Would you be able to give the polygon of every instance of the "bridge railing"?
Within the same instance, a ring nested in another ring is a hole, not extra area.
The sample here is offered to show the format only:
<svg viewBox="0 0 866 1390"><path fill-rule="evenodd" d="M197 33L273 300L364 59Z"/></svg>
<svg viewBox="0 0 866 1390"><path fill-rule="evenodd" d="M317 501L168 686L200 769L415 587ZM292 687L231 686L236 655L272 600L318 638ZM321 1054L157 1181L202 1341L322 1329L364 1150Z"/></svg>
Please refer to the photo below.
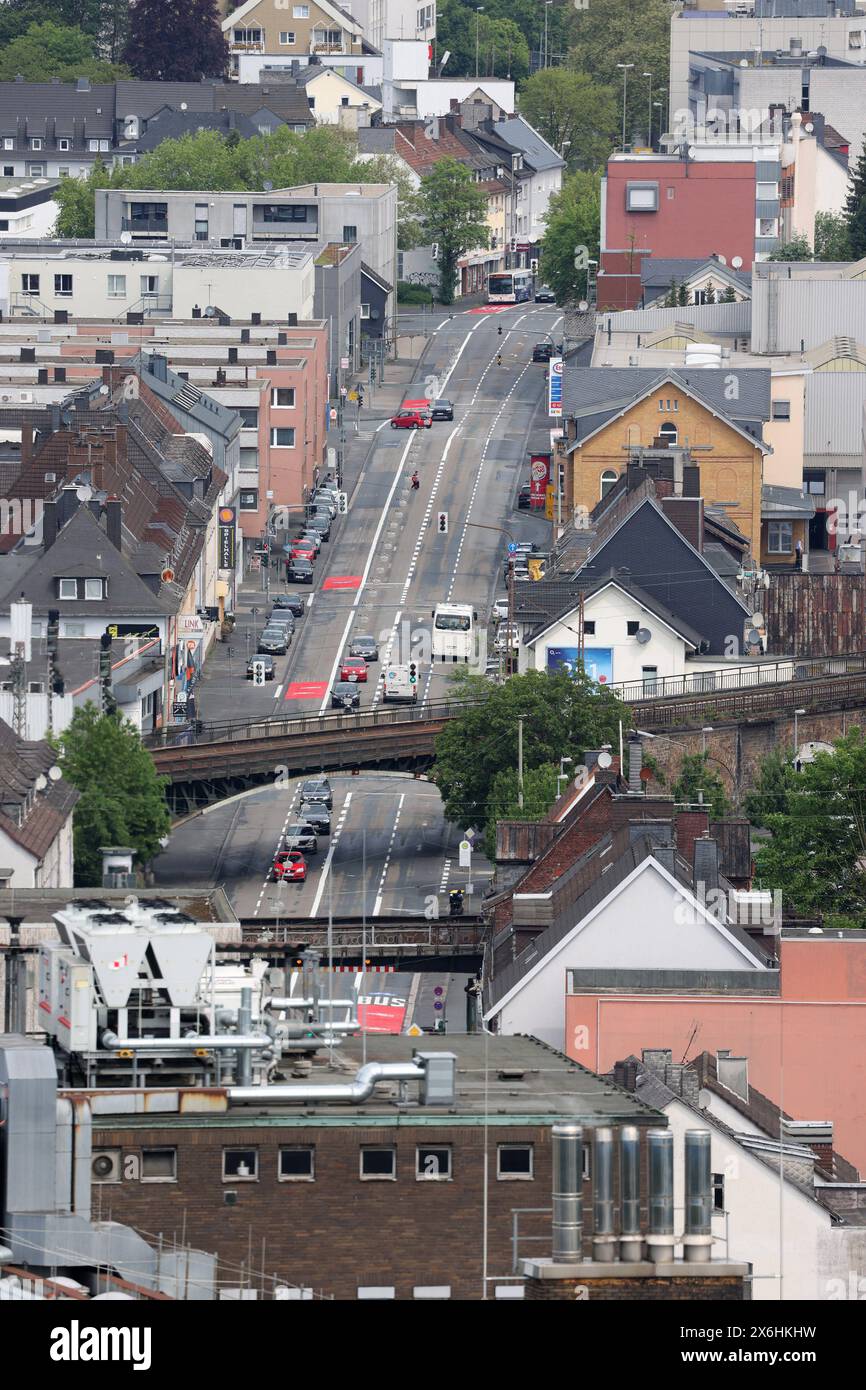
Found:
<svg viewBox="0 0 866 1390"><path fill-rule="evenodd" d="M439 719L453 719L476 702L447 698L414 705L385 705L353 711L310 712L282 719L266 719L256 722L232 720L212 723L198 721L195 727L177 728L169 726L145 737L145 745L153 748L297 736L307 734L343 733L372 728L426 723ZM866 672L866 652L857 652L822 658L782 658L772 662L700 671L685 675L607 685L626 705L647 708L675 698L707 696L822 679Z"/></svg>

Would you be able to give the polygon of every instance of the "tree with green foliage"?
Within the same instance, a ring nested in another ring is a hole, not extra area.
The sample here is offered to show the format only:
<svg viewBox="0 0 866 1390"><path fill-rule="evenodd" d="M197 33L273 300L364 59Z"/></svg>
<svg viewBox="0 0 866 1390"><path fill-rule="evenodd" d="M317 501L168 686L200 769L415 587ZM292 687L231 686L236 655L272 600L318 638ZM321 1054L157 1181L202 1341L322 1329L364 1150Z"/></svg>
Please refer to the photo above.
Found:
<svg viewBox="0 0 866 1390"><path fill-rule="evenodd" d="M204 78L224 78L228 68L228 45L222 31L217 0L186 0L182 3L168 3L164 0L131 0L129 37L122 56L137 78L145 80L180 81L198 81Z"/></svg>
<svg viewBox="0 0 866 1390"><path fill-rule="evenodd" d="M80 886L98 886L101 882L101 846L128 846L134 849L141 865L147 865L159 852L162 840L170 831L170 817L164 793L166 779L158 776L152 759L133 724L116 715L104 715L90 702L76 709L71 722L58 738L59 764L64 777L81 793L73 818L75 883Z"/></svg>
<svg viewBox="0 0 866 1390"><path fill-rule="evenodd" d="M520 113L566 161L570 169L594 170L605 162L615 142L618 117L614 89L597 84L588 74L571 72L563 68L553 68L536 72L524 85L520 94Z"/></svg>
<svg viewBox="0 0 866 1390"><path fill-rule="evenodd" d="M770 815L787 814L791 793L797 777L789 753L775 749L762 760L755 784L745 795L743 802L744 812L753 826L760 827L767 826Z"/></svg>
<svg viewBox="0 0 866 1390"><path fill-rule="evenodd" d="M712 818L718 819L731 813L731 809L723 782L718 772L709 766L710 755L705 753L684 756L678 777L673 786L672 792L675 802L691 804L699 803L701 792L703 803L708 807Z"/></svg>
<svg viewBox="0 0 866 1390"><path fill-rule="evenodd" d="M545 283L553 289L560 304L586 296L587 271L575 267L575 250L578 245L587 246L589 259L598 260L600 229L600 174L577 171L567 177L559 191L551 195L545 220L546 228L542 244L540 273Z"/></svg>
<svg viewBox="0 0 866 1390"><path fill-rule="evenodd" d="M798 772L791 770L790 785L782 785L779 811L766 814L765 821L773 836L759 851L756 864L758 884L763 889L780 889L794 909L800 914L822 913L836 925L864 926L866 922L866 791L866 741L862 728L856 727L834 743L832 752L820 752Z"/></svg>
<svg viewBox="0 0 866 1390"><path fill-rule="evenodd" d="M206 129L161 142L156 148L145 154L133 165L121 170L122 186L130 188L169 190L176 189L229 190L247 186L238 179L238 154L242 145L232 147L220 131Z"/></svg>
<svg viewBox="0 0 866 1390"><path fill-rule="evenodd" d="M721 293L718 300L719 303L733 303L737 302L736 292L733 286L728 285Z"/></svg>
<svg viewBox="0 0 866 1390"><path fill-rule="evenodd" d="M643 0L637 11L632 0L591 0L587 8L570 15L570 37L569 64L578 71L588 74L596 84L614 89L621 123L623 74L617 67L617 63L633 63L634 67L629 71L627 86L626 139L630 141L633 130L646 131L648 109L649 81L641 76L644 71L652 73L652 93L668 90L671 7L669 0Z"/></svg>
<svg viewBox="0 0 866 1390"><path fill-rule="evenodd" d="M471 170L450 156L437 161L429 173L422 177L419 197L420 217L426 242L438 245L440 284L439 299L444 305L453 302L459 257L471 249L485 247L489 244L489 227L486 220L487 200L485 193L476 186Z"/></svg>
<svg viewBox="0 0 866 1390"><path fill-rule="evenodd" d="M474 77L476 72L476 37L479 79L487 76L510 77L519 82L527 76L530 66L530 53L525 31L512 4L491 0L478 15L475 4L469 5L460 0L441 0L437 7L437 50L440 61L446 50L450 55L444 76Z"/></svg>
<svg viewBox="0 0 866 1390"><path fill-rule="evenodd" d="M507 768L497 773L492 782L488 806L488 819L484 832L484 853L491 862L495 860L497 822L501 820L512 820L539 821L544 817L555 801L562 783L558 781L559 765L547 763L525 771L523 781L523 806L520 805L520 791L517 768Z"/></svg>
<svg viewBox="0 0 866 1390"><path fill-rule="evenodd" d="M433 777L442 795L446 818L464 828L487 825L498 816L497 805L510 804L510 782L496 782L498 775L517 769L518 718L523 717L524 778L530 771L553 765L558 772L561 757L571 757L575 766L580 764L585 750L618 740L619 719L627 725L631 715L610 689L596 684L584 672L573 678L564 672L531 671L495 686L483 677L462 672L455 682L457 696L473 702L447 725L436 741Z"/></svg>
<svg viewBox="0 0 866 1390"><path fill-rule="evenodd" d="M688 286L684 280L678 287L677 296L677 306L680 307L688 306L690 302Z"/></svg>
<svg viewBox="0 0 866 1390"><path fill-rule="evenodd" d="M704 304L715 304L717 300L716 290L711 281L708 281L704 292Z"/></svg>
<svg viewBox="0 0 866 1390"><path fill-rule="evenodd" d="M126 68L115 66L96 55L93 37L76 28L61 26L48 20L34 24L0 50L0 81L13 81L19 74L28 82L42 82L54 77L68 82L79 76L89 77L92 82L110 82L130 74Z"/></svg>
<svg viewBox="0 0 866 1390"><path fill-rule="evenodd" d="M97 159L88 175L84 178L64 177L60 182L54 196L58 206L58 215L52 234L58 238L85 239L93 238L95 234L95 189L112 186L112 177L101 160Z"/></svg>
<svg viewBox="0 0 866 1390"><path fill-rule="evenodd" d="M397 184L398 250L403 251L411 250L423 243L424 235L420 220L421 210L419 190L403 161L386 154L353 163L350 172L350 179L357 180L361 176L363 182Z"/></svg>
<svg viewBox="0 0 866 1390"><path fill-rule="evenodd" d="M849 241L848 227L844 217L828 212L817 212L815 218L815 237L814 254L816 260L828 262L846 262L851 259Z"/></svg>
<svg viewBox="0 0 866 1390"><path fill-rule="evenodd" d="M804 233L798 231L787 241L770 253L770 260L781 262L805 262L814 260L812 250Z"/></svg>
<svg viewBox="0 0 866 1390"><path fill-rule="evenodd" d="M664 301L664 307L677 307L678 303L678 287L675 279L672 279Z"/></svg>
<svg viewBox="0 0 866 1390"><path fill-rule="evenodd" d="M855 165L849 169L849 181L846 202L846 220L848 236L848 245L851 259L858 260L866 256L866 138L864 145Z"/></svg>

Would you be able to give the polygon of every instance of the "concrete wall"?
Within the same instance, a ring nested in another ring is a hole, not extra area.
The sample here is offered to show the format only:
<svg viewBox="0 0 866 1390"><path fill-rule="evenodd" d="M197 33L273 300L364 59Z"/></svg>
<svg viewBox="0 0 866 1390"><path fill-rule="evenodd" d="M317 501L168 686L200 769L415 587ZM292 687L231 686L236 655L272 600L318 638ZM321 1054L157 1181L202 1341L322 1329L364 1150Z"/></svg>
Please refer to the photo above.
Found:
<svg viewBox="0 0 866 1390"><path fill-rule="evenodd" d="M772 373L771 384L771 401L788 401L790 405L790 419L786 421L770 419L764 422L763 431L765 440L773 450L764 457L763 484L800 489L803 484L803 463L805 428L805 373L786 372Z"/></svg>

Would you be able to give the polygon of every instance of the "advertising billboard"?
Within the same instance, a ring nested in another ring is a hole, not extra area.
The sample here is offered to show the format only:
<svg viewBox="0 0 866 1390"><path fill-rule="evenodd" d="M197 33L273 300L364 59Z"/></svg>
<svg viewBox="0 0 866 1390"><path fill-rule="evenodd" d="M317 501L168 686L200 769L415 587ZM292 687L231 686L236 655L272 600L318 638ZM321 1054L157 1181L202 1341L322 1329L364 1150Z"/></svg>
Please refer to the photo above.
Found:
<svg viewBox="0 0 866 1390"><path fill-rule="evenodd" d="M599 684L610 684L613 678L612 663L612 648L584 648L584 667L587 675ZM573 676L578 672L578 649L574 647L547 647L547 669L552 672L564 670Z"/></svg>
<svg viewBox="0 0 866 1390"><path fill-rule="evenodd" d="M218 516L219 526L218 544L219 558L219 568L233 570L235 566L235 546L236 518L235 507L220 507Z"/></svg>
<svg viewBox="0 0 866 1390"><path fill-rule="evenodd" d="M530 508L539 510L545 506L547 488L550 480L550 473L551 455L547 453L532 453L530 457Z"/></svg>
<svg viewBox="0 0 866 1390"><path fill-rule="evenodd" d="M563 357L552 357L549 362L549 415L561 419L563 412Z"/></svg>

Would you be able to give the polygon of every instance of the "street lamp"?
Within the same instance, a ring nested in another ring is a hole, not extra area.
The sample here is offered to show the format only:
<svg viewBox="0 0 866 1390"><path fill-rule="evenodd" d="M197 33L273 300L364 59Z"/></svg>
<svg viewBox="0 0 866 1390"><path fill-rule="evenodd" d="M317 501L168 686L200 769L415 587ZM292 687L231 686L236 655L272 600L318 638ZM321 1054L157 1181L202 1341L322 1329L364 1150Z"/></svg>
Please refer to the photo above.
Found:
<svg viewBox="0 0 866 1390"><path fill-rule="evenodd" d="M544 61L543 65L545 69L549 66L548 27L548 11L554 0L545 0L545 5L544 16L545 20L544 29Z"/></svg>
<svg viewBox="0 0 866 1390"><path fill-rule="evenodd" d="M568 139L562 140L562 146L560 154L562 159L567 162L566 150L569 148L572 142Z"/></svg>
<svg viewBox="0 0 866 1390"><path fill-rule="evenodd" d="M479 74L479 37L480 15L484 11L484 6L476 6L476 44L475 67L475 77L478 78Z"/></svg>
<svg viewBox="0 0 866 1390"><path fill-rule="evenodd" d="M652 83L652 72L648 71L643 71L642 76L649 79L648 102L648 144L651 151L652 149L652 94L653 90Z"/></svg>
<svg viewBox="0 0 866 1390"><path fill-rule="evenodd" d="M628 70L634 67L634 63L617 63L617 68L623 70L623 104L622 127L622 149L625 150L626 138L626 109L627 87L627 74Z"/></svg>
<svg viewBox="0 0 866 1390"><path fill-rule="evenodd" d="M805 708L794 710L794 752L795 760L797 759L799 751L798 726L798 718L808 713Z"/></svg>
<svg viewBox="0 0 866 1390"><path fill-rule="evenodd" d="M661 151L661 137L664 132L663 129L663 102L659 101L654 101L652 104L654 108L658 108L659 112L658 122L659 130L659 145Z"/></svg>
<svg viewBox="0 0 866 1390"><path fill-rule="evenodd" d="M713 732L713 726L706 726L701 729L702 737L702 757L706 758L706 735Z"/></svg>

